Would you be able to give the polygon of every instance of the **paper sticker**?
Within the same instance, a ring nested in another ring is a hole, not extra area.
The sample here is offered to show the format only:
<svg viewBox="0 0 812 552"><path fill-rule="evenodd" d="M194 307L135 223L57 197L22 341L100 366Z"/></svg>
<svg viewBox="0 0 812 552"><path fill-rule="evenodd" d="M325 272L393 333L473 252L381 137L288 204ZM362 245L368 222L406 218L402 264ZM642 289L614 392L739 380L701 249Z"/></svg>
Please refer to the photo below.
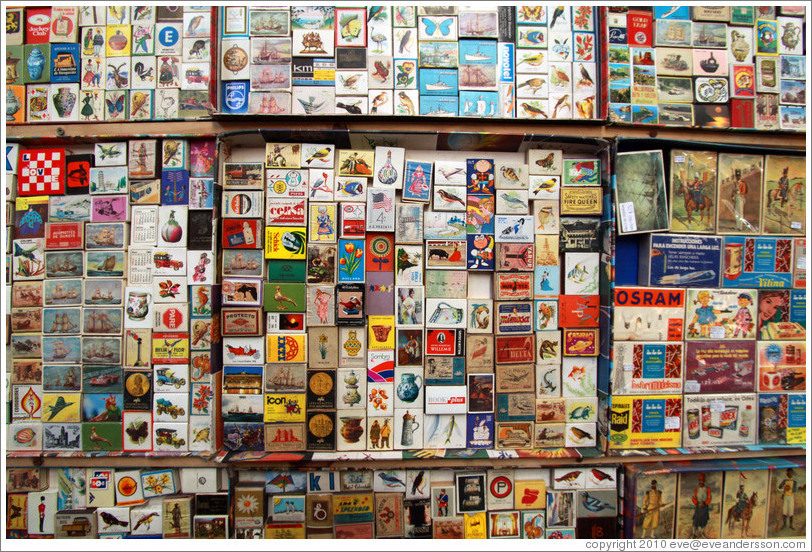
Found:
<svg viewBox="0 0 812 552"><path fill-rule="evenodd" d="M633 232L637 231L635 209L633 202L625 202L619 204L621 220L624 232Z"/></svg>
<svg viewBox="0 0 812 552"><path fill-rule="evenodd" d="M723 401L710 401L709 407L711 412L720 413L720 412L724 412L725 408L725 402Z"/></svg>
<svg viewBox="0 0 812 552"><path fill-rule="evenodd" d="M802 228L802 223L800 222L791 222L791 228L797 230L801 230Z"/></svg>
<svg viewBox="0 0 812 552"><path fill-rule="evenodd" d="M665 419L664 426L666 431L673 430L680 430L680 421L681 423L680 417L676 416L666 416Z"/></svg>
<svg viewBox="0 0 812 552"><path fill-rule="evenodd" d="M633 371L634 369L634 364L624 364L623 368L624 370L625 371Z"/></svg>
<svg viewBox="0 0 812 552"><path fill-rule="evenodd" d="M686 380L684 384L684 393L699 393L701 388L700 383L696 380Z"/></svg>
<svg viewBox="0 0 812 552"><path fill-rule="evenodd" d="M726 334L726 329L722 326L714 326L710 328L710 339L724 339Z"/></svg>

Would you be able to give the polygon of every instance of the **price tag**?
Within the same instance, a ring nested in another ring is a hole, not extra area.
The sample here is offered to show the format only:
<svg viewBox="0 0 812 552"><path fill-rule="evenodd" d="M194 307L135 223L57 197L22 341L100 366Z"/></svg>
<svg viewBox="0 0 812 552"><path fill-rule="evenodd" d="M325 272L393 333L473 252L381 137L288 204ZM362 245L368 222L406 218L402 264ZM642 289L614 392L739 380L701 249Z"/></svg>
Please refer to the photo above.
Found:
<svg viewBox="0 0 812 552"><path fill-rule="evenodd" d="M679 430L681 425L680 417L676 416L666 416L664 422L664 426L666 431L671 430Z"/></svg>
<svg viewBox="0 0 812 552"><path fill-rule="evenodd" d="M802 223L800 222L791 222L791 228L794 229L798 230L802 229Z"/></svg>
<svg viewBox="0 0 812 552"><path fill-rule="evenodd" d="M673 160L674 160L675 163L684 163L686 160L686 156L682 155L675 155Z"/></svg>
<svg viewBox="0 0 812 552"><path fill-rule="evenodd" d="M700 393L700 383L696 380L686 380L684 386L684 393Z"/></svg>
<svg viewBox="0 0 812 552"><path fill-rule="evenodd" d="M710 328L710 339L725 339L725 328L721 326L714 326Z"/></svg>
<svg viewBox="0 0 812 552"><path fill-rule="evenodd" d="M724 411L726 406L724 401L711 401L709 405L710 410L711 412L720 413Z"/></svg>
<svg viewBox="0 0 812 552"><path fill-rule="evenodd" d="M806 265L806 261L805 256L798 256L796 262L796 268L799 270L804 269Z"/></svg>
<svg viewBox="0 0 812 552"><path fill-rule="evenodd" d="M635 210L634 203L632 202L619 203L619 207L622 229L623 227L624 232L633 232L637 230Z"/></svg>
<svg viewBox="0 0 812 552"><path fill-rule="evenodd" d="M633 371L634 369L634 364L624 364L623 367L624 371Z"/></svg>

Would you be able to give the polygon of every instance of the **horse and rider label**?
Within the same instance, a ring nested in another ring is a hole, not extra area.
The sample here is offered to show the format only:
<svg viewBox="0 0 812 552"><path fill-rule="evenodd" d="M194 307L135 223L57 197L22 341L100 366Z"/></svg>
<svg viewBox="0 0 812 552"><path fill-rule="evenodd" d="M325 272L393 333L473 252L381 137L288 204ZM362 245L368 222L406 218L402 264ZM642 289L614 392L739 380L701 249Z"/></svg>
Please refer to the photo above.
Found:
<svg viewBox="0 0 812 552"><path fill-rule="evenodd" d="M718 287L720 281L722 254L722 238L717 236L684 235L676 234L650 234L640 241L640 249L638 271L638 283L644 285L676 287Z"/></svg>

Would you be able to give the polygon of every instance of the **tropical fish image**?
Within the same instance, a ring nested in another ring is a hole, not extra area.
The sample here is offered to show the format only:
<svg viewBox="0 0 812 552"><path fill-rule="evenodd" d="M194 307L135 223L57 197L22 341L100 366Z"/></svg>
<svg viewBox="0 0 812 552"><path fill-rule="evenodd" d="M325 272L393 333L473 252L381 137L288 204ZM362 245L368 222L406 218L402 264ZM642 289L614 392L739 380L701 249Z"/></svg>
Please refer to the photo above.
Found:
<svg viewBox="0 0 812 552"><path fill-rule="evenodd" d="M338 191L346 195L353 196L357 196L362 194L364 190L364 185L360 181L354 180L344 182L340 181L338 183Z"/></svg>

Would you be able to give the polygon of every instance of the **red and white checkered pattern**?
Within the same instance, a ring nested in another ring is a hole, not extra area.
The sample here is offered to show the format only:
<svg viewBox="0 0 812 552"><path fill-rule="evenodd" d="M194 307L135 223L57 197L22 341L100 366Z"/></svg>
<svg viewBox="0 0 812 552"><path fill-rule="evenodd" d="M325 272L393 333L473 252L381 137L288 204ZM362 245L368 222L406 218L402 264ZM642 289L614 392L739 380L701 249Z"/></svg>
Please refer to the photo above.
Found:
<svg viewBox="0 0 812 552"><path fill-rule="evenodd" d="M22 196L45 195L59 195L64 194L65 176L65 152L61 149L22 149L20 153L18 168L18 195Z"/></svg>

